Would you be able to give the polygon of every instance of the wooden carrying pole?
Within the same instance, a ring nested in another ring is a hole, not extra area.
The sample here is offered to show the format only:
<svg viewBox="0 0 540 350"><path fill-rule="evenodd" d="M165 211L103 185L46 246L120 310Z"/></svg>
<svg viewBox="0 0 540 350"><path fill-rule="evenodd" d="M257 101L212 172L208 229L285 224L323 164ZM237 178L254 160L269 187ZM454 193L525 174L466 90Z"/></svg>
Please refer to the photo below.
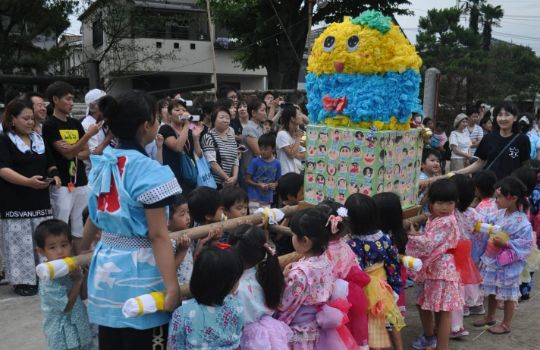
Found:
<svg viewBox="0 0 540 350"><path fill-rule="evenodd" d="M232 230L242 224L250 224L255 225L263 223L265 216L262 212L254 214L224 221L196 227L184 230L172 232L168 235L172 240L184 235L193 240L203 238L207 236L209 232L217 229ZM80 266L85 266L89 265L93 252L82 254L74 257L79 265ZM298 206L287 206L280 209L284 212L286 217L292 215L298 210Z"/></svg>

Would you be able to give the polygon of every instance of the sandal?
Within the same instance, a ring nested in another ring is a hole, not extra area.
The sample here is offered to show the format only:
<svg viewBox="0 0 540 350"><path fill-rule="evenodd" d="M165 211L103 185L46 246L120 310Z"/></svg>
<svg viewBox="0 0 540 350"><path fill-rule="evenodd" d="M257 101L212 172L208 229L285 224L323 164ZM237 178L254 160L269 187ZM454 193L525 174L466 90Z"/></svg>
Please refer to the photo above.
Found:
<svg viewBox="0 0 540 350"><path fill-rule="evenodd" d="M20 296L33 296L37 294L38 290L37 291L37 286L31 285L26 285L23 284L19 285L15 285L14 288L14 292Z"/></svg>
<svg viewBox="0 0 540 350"><path fill-rule="evenodd" d="M509 325L502 323L498 325L493 327L489 327L488 331L493 334L498 335L510 333L511 330Z"/></svg>
<svg viewBox="0 0 540 350"><path fill-rule="evenodd" d="M492 326L496 324L496 320L488 321L487 318L483 317L483 318L477 320L472 324L476 327Z"/></svg>

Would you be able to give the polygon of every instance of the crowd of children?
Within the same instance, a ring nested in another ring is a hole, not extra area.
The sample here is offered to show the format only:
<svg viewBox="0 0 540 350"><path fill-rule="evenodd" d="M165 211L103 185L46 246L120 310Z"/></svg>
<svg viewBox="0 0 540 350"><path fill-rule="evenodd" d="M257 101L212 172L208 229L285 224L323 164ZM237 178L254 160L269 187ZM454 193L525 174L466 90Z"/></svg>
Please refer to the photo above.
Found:
<svg viewBox="0 0 540 350"><path fill-rule="evenodd" d="M372 197L358 193L350 195L342 205L328 199L313 207L297 210L292 217L285 219L286 230L268 232L266 228L245 223L229 231L211 230L206 238L192 241L186 236L171 240L167 233L242 217L271 204L294 205L303 200L303 176L292 172L282 176L274 158L275 139L263 135L257 140L261 154L248 165L245 180L249 191L233 186L220 190L199 186L184 197L172 171L145 156L143 146L156 137L158 123L147 96L133 91L117 99L108 96L101 105L112 132L120 138L118 148L106 148L102 156L91 158L89 214L80 246L83 251L96 244L87 275L76 268L69 276L39 283L45 333L51 349L84 349L92 347L91 323L98 326L99 349L181 349L361 349L404 348L401 332L405 324L405 290L408 276L414 281L414 296L424 332L413 342L414 349L448 349L449 338L466 336L462 318L469 315L482 315L473 325L488 326L492 334L510 333L516 302L529 298L537 255L537 231L540 224L540 187L537 183L535 164L497 182L492 172L483 170L471 178L462 174L440 179L440 156L437 150L426 150L422 159L422 201L427 222L420 228L404 220L399 195L381 192ZM72 240L69 227L56 219L42 222L34 233L40 254L50 260L69 257ZM158 291L164 292L162 311L128 319L120 311L126 299ZM404 254L421 259L423 267L417 272L402 265ZM495 326L497 302L503 302L504 320ZM191 298L180 301L180 285L189 285ZM480 230L480 225L493 225L491 230ZM82 302L88 280L86 307ZM487 314L484 309L484 296L487 300Z"/></svg>

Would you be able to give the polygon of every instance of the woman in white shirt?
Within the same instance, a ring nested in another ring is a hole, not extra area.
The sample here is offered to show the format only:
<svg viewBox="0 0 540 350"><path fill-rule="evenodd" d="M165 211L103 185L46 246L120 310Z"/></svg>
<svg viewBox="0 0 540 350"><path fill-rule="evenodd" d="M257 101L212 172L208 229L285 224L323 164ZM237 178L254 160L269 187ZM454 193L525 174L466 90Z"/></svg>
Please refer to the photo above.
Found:
<svg viewBox="0 0 540 350"><path fill-rule="evenodd" d="M451 132L449 140L450 149L452 150L450 169L452 171L458 170L464 168L468 163L471 157L470 150L472 144L469 135L465 130L468 124L468 115L461 113L456 116L453 124L455 130Z"/></svg>
<svg viewBox="0 0 540 350"><path fill-rule="evenodd" d="M283 109L280 117L281 129L278 133L276 140L277 156L281 166L282 174L283 175L290 172L300 173L303 167L301 161L304 157L305 153L305 148L301 146L300 142L303 135L302 131L299 127L303 122L302 113L298 110L296 106L287 104Z"/></svg>

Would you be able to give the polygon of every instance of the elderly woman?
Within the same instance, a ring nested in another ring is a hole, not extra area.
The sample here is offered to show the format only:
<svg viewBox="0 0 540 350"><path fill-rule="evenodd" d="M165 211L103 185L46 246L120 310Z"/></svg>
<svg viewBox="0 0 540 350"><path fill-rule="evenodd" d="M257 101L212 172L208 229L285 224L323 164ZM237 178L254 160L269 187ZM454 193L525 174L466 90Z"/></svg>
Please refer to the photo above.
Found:
<svg viewBox="0 0 540 350"><path fill-rule="evenodd" d="M451 157L450 170L453 171L464 168L468 164L468 160L471 159L471 155L470 150L472 142L466 129L468 125L468 115L461 113L456 116L453 125L455 130L451 132L449 140L449 145L452 152Z"/></svg>
<svg viewBox="0 0 540 350"><path fill-rule="evenodd" d="M223 187L232 187L236 185L238 179L239 163L237 145L235 138L234 130L230 126L231 119L229 110L223 107L219 107L212 113L212 122L213 128L206 133L203 138L201 144L204 155L210 163L213 175L219 190Z"/></svg>
<svg viewBox="0 0 540 350"><path fill-rule="evenodd" d="M25 100L14 100L7 105L2 124L4 133L0 135L0 191L2 198L0 202L0 231L2 235L3 251L5 262L5 271L8 282L14 286L14 292L22 296L29 296L37 294L37 283L35 269L38 258L35 252L32 235L35 229L42 221L53 218L49 194L49 184L55 184L57 188L61 186L61 181L52 156L40 135L34 131L34 119L31 101Z"/></svg>

